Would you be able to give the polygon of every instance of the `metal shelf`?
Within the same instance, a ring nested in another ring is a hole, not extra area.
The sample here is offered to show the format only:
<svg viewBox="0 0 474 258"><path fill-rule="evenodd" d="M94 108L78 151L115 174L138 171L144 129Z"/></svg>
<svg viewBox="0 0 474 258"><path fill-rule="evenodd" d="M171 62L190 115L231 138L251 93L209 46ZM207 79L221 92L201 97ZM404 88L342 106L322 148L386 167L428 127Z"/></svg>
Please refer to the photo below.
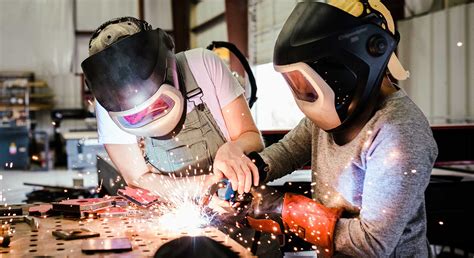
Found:
<svg viewBox="0 0 474 258"><path fill-rule="evenodd" d="M29 111L30 111L51 110L54 106L54 104L30 104L29 107ZM13 110L17 111L19 110L23 110L25 109L25 105L17 105L19 104L11 105L6 105L0 104L0 111L4 111Z"/></svg>
<svg viewBox="0 0 474 258"><path fill-rule="evenodd" d="M27 88L25 87L32 88L43 88L48 87L48 85L45 81L41 81L39 80L40 81L28 82L24 85L20 84L6 85L4 83L0 83L0 87L3 88Z"/></svg>

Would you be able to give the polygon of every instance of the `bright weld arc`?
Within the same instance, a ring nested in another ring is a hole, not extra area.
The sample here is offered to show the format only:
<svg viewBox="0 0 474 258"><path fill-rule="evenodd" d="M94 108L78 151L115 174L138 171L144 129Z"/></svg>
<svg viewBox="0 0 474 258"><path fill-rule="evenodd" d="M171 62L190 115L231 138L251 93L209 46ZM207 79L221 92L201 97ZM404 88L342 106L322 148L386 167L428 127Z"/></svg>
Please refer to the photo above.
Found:
<svg viewBox="0 0 474 258"><path fill-rule="evenodd" d="M156 217L157 221L158 230L170 233L186 233L190 235L199 235L202 229L210 226L216 214L215 212L210 212L195 201L202 197L201 189L204 184L204 179L197 181L195 177L190 178L186 176L183 181L178 181L176 177L169 177L174 180L163 180L162 185L170 192L165 196L159 196L168 204L161 204L153 205L160 215ZM189 192L189 188L194 189Z"/></svg>

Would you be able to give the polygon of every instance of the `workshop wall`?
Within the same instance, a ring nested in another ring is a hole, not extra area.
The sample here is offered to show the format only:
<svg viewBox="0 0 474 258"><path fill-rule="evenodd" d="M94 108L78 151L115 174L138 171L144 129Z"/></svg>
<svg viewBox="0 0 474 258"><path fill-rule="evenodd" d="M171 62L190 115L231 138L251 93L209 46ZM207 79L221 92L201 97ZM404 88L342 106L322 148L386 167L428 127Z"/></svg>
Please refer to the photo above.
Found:
<svg viewBox="0 0 474 258"><path fill-rule="evenodd" d="M55 93L56 107L73 107L80 104L74 94L79 94L79 85L71 73L74 41L72 11L73 7L72 1L58 1L50 0L28 1L2 0L0 4L0 46L0 70L26 70L35 72L37 79L46 80Z"/></svg>
<svg viewBox="0 0 474 258"><path fill-rule="evenodd" d="M249 58L254 67L254 73L257 81L258 89L257 95L258 100L252 109L254 118L259 129L262 130L271 130L290 129L296 126L303 116L302 112L298 108L295 103L286 82L280 74L274 71L272 63L274 45L277 37L284 23L299 0L249 0L248 10L249 16Z"/></svg>
<svg viewBox="0 0 474 258"><path fill-rule="evenodd" d="M68 1L46 0L27 0L23 1L9 0L1 0L0 5L0 21L2 25L0 29L0 70L27 70L35 72L37 79L45 80L53 91L55 95L55 109L72 108L83 108L84 100L82 95L83 87L80 64L88 55L88 42L93 32L99 25L108 20L116 17L127 16L140 17L138 0L72 0ZM168 31L173 30L172 19L171 0L143 0L142 16L154 27L160 27ZM45 131L52 135L51 119L48 112L44 111L36 117L38 125L37 129ZM70 128L77 129L87 127L82 121L67 121L61 125L63 130Z"/></svg>
<svg viewBox="0 0 474 258"><path fill-rule="evenodd" d="M76 52L74 73L83 73L79 65L84 59L88 57L88 43L93 31L104 22L113 18L127 16L139 17L139 10L138 1L134 0L103 0L99 1L89 0L76 0ZM144 19L154 27L159 27L167 31L173 30L172 19L171 0L162 0L158 1L150 0L144 1Z"/></svg>
<svg viewBox="0 0 474 258"><path fill-rule="evenodd" d="M41 74L57 75L70 72L70 68L72 55L73 35L72 5L72 1L58 1L50 0L28 1L4 0L0 2L0 19L2 26L0 26L0 69L5 70L33 70Z"/></svg>
<svg viewBox="0 0 474 258"><path fill-rule="evenodd" d="M474 66L474 3L464 4L399 22L398 27L401 34L401 39L398 50L401 62L410 72L410 79L400 84L434 124L445 123L461 123L474 121L474 77L472 73Z"/></svg>
<svg viewBox="0 0 474 258"><path fill-rule="evenodd" d="M203 47L204 48L208 46L213 41L227 41L227 28L225 20L225 0L203 0L194 5L191 10L191 48Z"/></svg>
<svg viewBox="0 0 474 258"><path fill-rule="evenodd" d="M138 4L136 0L103 0L99 1L93 0L75 0L75 24L76 38L75 61L74 73L82 73L80 66L80 64L84 59L88 57L88 43L93 31L104 22L117 17L129 16L138 17Z"/></svg>
<svg viewBox="0 0 474 258"><path fill-rule="evenodd" d="M158 0L160 1L152 0L144 0L144 17L147 22L151 24L154 28L159 27L164 30L169 31L173 31L172 14L172 9L171 0Z"/></svg>
<svg viewBox="0 0 474 258"><path fill-rule="evenodd" d="M80 94L80 80L71 71L73 62L74 46L74 23L72 14L74 1L36 0L17 1L13 0L1 0L0 5L0 70L7 71L34 71L37 80L45 80L54 93L55 108L74 108L81 107ZM37 130L46 131L51 135L52 129L48 110L36 111Z"/></svg>

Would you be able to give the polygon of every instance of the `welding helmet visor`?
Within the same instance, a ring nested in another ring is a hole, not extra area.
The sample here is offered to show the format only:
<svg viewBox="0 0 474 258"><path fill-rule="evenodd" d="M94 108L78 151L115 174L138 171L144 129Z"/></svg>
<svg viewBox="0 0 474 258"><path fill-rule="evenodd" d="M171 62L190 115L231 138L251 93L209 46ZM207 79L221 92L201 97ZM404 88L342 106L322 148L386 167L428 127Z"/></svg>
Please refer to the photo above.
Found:
<svg viewBox="0 0 474 258"><path fill-rule="evenodd" d="M160 137L169 134L177 125L182 118L185 102L181 92L177 73L176 60L173 51L173 46L165 32L160 29L142 31L119 40L84 60L81 65L84 73L86 83L99 103L108 111L111 118L122 130L138 136Z"/></svg>
<svg viewBox="0 0 474 258"><path fill-rule="evenodd" d="M274 67L276 71L280 72L288 83L291 89L296 102L303 113L322 129L331 132L341 130L348 126L357 114L364 111L368 102L377 96L381 82L391 55L397 44L397 39L369 19L378 17L358 18L328 4L307 1L298 4L285 23L277 39L274 51Z"/></svg>

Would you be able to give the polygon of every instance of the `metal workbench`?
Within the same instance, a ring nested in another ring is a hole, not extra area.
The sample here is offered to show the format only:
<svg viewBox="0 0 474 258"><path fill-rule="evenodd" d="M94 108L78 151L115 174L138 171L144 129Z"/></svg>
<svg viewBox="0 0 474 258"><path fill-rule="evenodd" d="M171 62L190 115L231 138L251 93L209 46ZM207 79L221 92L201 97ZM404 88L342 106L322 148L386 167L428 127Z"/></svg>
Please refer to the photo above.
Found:
<svg viewBox="0 0 474 258"><path fill-rule="evenodd" d="M189 235L184 232L173 233L161 231L156 225L152 218L133 218L129 217L115 218L83 219L71 219L60 217L52 217L48 218L39 218L39 230L32 230L28 224L21 223L10 225L14 232L9 248L0 247L0 257L22 257L43 256L66 257L136 257L153 256L158 248L165 243L179 237ZM126 237L130 239L133 247L132 251L120 253L107 252L97 253L90 255L81 252L81 245L83 240L79 239L75 240L61 240L52 235L52 232L59 229L74 229L76 228L86 228L92 231L100 233L100 238L107 238ZM251 252L225 234L215 228L205 228L200 230L199 235L206 236L226 246L236 252L242 257L254 257Z"/></svg>

